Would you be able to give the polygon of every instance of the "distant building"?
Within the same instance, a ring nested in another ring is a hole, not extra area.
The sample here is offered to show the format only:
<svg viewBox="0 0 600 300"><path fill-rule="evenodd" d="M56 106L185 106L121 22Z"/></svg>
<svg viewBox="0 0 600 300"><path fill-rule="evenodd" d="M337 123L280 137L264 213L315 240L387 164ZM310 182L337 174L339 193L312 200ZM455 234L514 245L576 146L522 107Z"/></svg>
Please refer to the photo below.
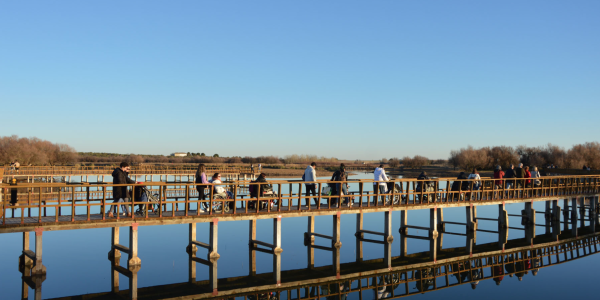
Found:
<svg viewBox="0 0 600 300"><path fill-rule="evenodd" d="M178 157L183 157L187 156L187 153L185 152L176 152L170 155Z"/></svg>

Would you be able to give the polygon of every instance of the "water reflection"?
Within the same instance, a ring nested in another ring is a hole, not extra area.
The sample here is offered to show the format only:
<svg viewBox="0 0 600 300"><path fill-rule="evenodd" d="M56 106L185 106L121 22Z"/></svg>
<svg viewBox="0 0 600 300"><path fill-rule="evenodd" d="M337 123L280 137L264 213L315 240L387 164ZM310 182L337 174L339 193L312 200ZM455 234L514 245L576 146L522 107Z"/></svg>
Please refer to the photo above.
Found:
<svg viewBox="0 0 600 300"><path fill-rule="evenodd" d="M74 296L59 299L108 299L113 296L119 296L131 299L156 299L182 297L232 299L345 299L354 293L358 293L360 299L385 299L428 292L445 288L468 284L475 290L481 281L492 280L498 286L508 277L516 278L520 281L529 274L536 276L541 269L571 261L597 253L600 240L596 234L585 237L573 238L563 241L508 249L503 252L497 250L481 252L473 255L455 255L464 251L446 251L454 254L437 261L422 262L429 254L425 252L412 254L407 257L394 257L392 270L378 268L377 260L371 260L341 264L340 270L352 270L347 273L331 274L331 266L327 266L297 270L280 271L282 280L279 284L272 281L273 274L251 274L247 276L224 278L215 283L213 278L196 282L194 266L195 262L206 263L197 259L192 251L189 256L190 269L188 282L175 284L141 288L137 289L137 274L140 268L126 269L119 266L118 260L110 260L112 292ZM119 291L118 273L126 275L129 279L130 287L129 291ZM24 274L22 282L41 292L42 277L37 282ZM485 244L477 246L482 249L491 245ZM214 284L218 284L218 291L214 290Z"/></svg>

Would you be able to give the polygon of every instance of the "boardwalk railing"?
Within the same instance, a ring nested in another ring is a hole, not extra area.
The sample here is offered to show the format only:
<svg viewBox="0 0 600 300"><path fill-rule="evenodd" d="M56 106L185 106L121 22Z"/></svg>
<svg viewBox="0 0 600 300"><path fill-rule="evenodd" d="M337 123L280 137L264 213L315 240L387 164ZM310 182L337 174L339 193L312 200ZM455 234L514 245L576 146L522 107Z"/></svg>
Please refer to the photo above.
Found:
<svg viewBox="0 0 600 300"><path fill-rule="evenodd" d="M112 166L38 166L21 166L18 172L8 166L0 167L4 172L4 176L20 175L51 176L80 175L110 175L116 167ZM197 170L197 166L148 166L143 165L139 166L134 166L129 174L134 175L138 174L145 175L159 174L180 175L194 174ZM216 172L229 173L251 173L251 167L207 166L206 169L208 173Z"/></svg>
<svg viewBox="0 0 600 300"><path fill-rule="evenodd" d="M340 211L358 209L407 208L424 206L463 203L478 205L506 201L521 202L563 197L594 196L600 194L600 175L584 176L558 176L541 178L537 183L535 179L499 179L463 180L444 178L426 180L400 179L387 182L376 182L372 180L350 180L345 182L325 181L310 182L277 180L266 183L236 181L204 185L204 193L208 199L201 199L194 183L145 182L151 193L156 196L156 202L140 202L133 193L132 197L119 204L128 206L132 210L136 205L143 211L142 215L133 214L125 219L134 220L170 218L205 217L218 215L227 216L243 214L284 214L315 211ZM58 183L28 183L15 186L2 184L2 227L30 223L48 223L101 222L107 219L107 206L112 204L112 188L126 186L130 189L142 186L137 184L115 185L108 183L86 183L80 184ZM305 183L314 184L319 192L315 195L307 195ZM215 186L222 186L228 193L216 193ZM382 193L377 185L385 185L389 192ZM346 194L340 186L349 185ZM253 188L257 193L248 193ZM313 205L308 203L313 198Z"/></svg>

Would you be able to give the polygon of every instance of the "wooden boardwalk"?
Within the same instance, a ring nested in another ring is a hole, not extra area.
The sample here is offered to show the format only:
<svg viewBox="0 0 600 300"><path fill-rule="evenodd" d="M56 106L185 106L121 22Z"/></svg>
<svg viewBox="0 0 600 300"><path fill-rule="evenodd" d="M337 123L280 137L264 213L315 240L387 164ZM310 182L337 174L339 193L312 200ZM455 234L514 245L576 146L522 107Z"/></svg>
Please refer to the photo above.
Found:
<svg viewBox="0 0 600 300"><path fill-rule="evenodd" d="M465 236L464 252L473 255L478 253L477 232L496 234L499 240L493 244L494 251L504 251L514 243L508 239L510 230L521 230L526 234L518 246L533 249L534 244L567 241L584 236L595 237L599 223L600 175L587 176L558 176L542 178L538 186L523 179L498 180L483 177L480 181L443 178L429 180L399 179L389 182L376 182L372 180L359 180L344 182L316 181L317 190L338 184L351 184L352 188L346 196L343 192L308 195L304 192L306 182L277 180L266 183L257 183L240 180L220 184L232 193L230 198L219 198L210 183L206 188L207 199L199 199L195 184L183 182L171 183L157 182L145 183L156 197L150 204L156 210L148 213L149 205L141 205L146 215L107 217L107 210L112 201L110 191L115 187L133 188L139 185L40 183L19 184L15 186L3 184L0 233L23 232L23 254L20 261L28 276L42 282L47 270L41 262L43 231L97 228L111 228L110 258L120 256L122 252L128 254L127 268L115 266L115 272L130 276L130 283L136 282L141 260L137 255L139 226L175 224L189 224L188 252L192 260L209 266L208 290L215 296L219 295L218 264L218 223L225 221L249 221L249 240L250 250L273 254L273 283L280 288L286 273L281 271L282 235L282 218L308 217L308 227L303 239L308 250L308 269L314 268L314 249L332 253L332 272L337 280L350 270L340 263L341 235L341 214L352 214L356 216L356 226L354 230L357 244L356 261L363 262L362 243L375 243L384 245L384 257L378 265L392 272L399 264L392 254L392 213L400 213L400 258L410 257L406 247L411 240L426 240L430 244L426 261L435 263L446 260L447 250L442 247L444 235ZM372 212L383 212L383 231L363 230L363 214ZM268 219L273 221L273 240L270 244L257 239L257 219ZM416 226L409 223L408 214L411 210L429 210L429 226ZM444 221L443 209L452 207L465 207L465 222ZM332 218L332 234L326 234L315 229L315 217L326 216ZM196 225L202 222L209 223L208 240L203 242L196 238ZM477 206L497 205L499 214L484 216L477 214ZM129 246L120 245L119 236L121 226L129 230ZM509 214L505 207L510 204L522 204L524 209L519 214ZM248 195L249 185L256 191L271 190L266 184L272 185L272 192L259 197ZM491 222L497 224L497 230L485 230L478 227L479 222ZM121 203L130 207L150 203L133 198L129 202ZM446 230L446 225L464 226L465 233ZM315 237L330 240L331 246L315 245ZM29 235L35 231L35 251L29 250ZM208 250L205 260L194 254L201 248ZM533 202L544 202L544 211L535 211ZM390 185L389 193L381 193L378 184ZM131 299L138 299L137 286L132 286ZM519 225L509 224L509 218L521 220ZM210 208L205 211L198 210L204 203ZM250 267L255 265L255 255L251 255ZM536 228L543 228L545 235L539 235ZM17 200L18 206L11 205L11 199ZM251 276L255 276L256 268L251 267ZM258 201L264 204L249 208Z"/></svg>

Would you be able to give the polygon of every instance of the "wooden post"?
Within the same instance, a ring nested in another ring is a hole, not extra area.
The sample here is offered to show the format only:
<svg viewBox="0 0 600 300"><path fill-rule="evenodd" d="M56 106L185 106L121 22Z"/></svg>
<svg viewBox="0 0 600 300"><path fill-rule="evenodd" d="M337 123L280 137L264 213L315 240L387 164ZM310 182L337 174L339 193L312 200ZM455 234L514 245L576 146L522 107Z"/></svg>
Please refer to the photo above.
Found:
<svg viewBox="0 0 600 300"><path fill-rule="evenodd" d="M571 212L570 210L571 216L571 227L572 225L571 231L572 235L576 237L578 236L578 228L577 223L578 219L577 206L577 198L572 198L571 201Z"/></svg>
<svg viewBox="0 0 600 300"><path fill-rule="evenodd" d="M30 250L30 243L29 239L30 237L30 233L28 232L23 232L23 252ZM23 259L22 261L24 265L29 266L33 265L33 260L26 255L22 255Z"/></svg>
<svg viewBox="0 0 600 300"><path fill-rule="evenodd" d="M361 209L361 213L356 214L356 235L355 233L356 239L356 261L358 262L362 262L363 260L363 244L361 239L364 238L364 234L360 232L363 228L363 214Z"/></svg>
<svg viewBox="0 0 600 300"><path fill-rule="evenodd" d="M498 205L499 210L498 223L498 238L499 248L504 251L508 238L508 234L509 220L507 212L505 208L505 204L503 203Z"/></svg>
<svg viewBox="0 0 600 300"><path fill-rule="evenodd" d="M337 214L333 216L333 225L332 244L332 248L334 248L332 252L332 261L333 269L337 277L339 278L340 272L340 249L342 245L340 240L341 218L341 212L337 212Z"/></svg>
<svg viewBox="0 0 600 300"><path fill-rule="evenodd" d="M188 253L193 253L197 252L197 247L193 242L197 240L196 234L197 232L197 224L195 223L190 223L189 226L189 239L187 249L186 249Z"/></svg>
<svg viewBox="0 0 600 300"><path fill-rule="evenodd" d="M536 235L535 233L536 215L535 211L532 207L533 202L529 201L531 202L525 202L525 213L527 217L527 222L525 222L525 237L533 246L533 239L534 239Z"/></svg>
<svg viewBox="0 0 600 300"><path fill-rule="evenodd" d="M401 236L400 241L400 248L401 254L400 252L401 257L405 257L407 254L407 241L406 234L408 234L408 228L404 227L407 225L407 210L402 210L400 211L401 217L401 223L400 225L401 227L399 231Z"/></svg>
<svg viewBox="0 0 600 300"><path fill-rule="evenodd" d="M586 213L585 204L585 197L581 197L579 200L579 204L580 210L579 209L580 214L579 218L580 222L580 228L584 228L585 226L585 211Z"/></svg>
<svg viewBox="0 0 600 300"><path fill-rule="evenodd" d="M196 252L190 252L192 251L188 252L189 258L188 262L189 266L188 271L189 271L188 276L188 282L193 284L194 283L196 282L196 261L194 261L194 258L196 258Z"/></svg>
<svg viewBox="0 0 600 300"><path fill-rule="evenodd" d="M384 223L385 221L384 228L384 235L386 242L384 245L384 261L386 266L390 271L392 268L392 245L393 241L392 228L392 209L390 206L389 211L385 212Z"/></svg>
<svg viewBox="0 0 600 300"><path fill-rule="evenodd" d="M563 231L567 231L569 228L569 221L570 215L569 210L569 199L564 198L566 199L563 200L563 222L564 220L563 227Z"/></svg>
<svg viewBox="0 0 600 300"><path fill-rule="evenodd" d="M437 227L437 207L430 209L430 228L429 232L430 244L430 259L436 262L437 258L437 248L438 250L437 243L438 234Z"/></svg>
<svg viewBox="0 0 600 300"><path fill-rule="evenodd" d="M131 268L135 266L139 266L141 265L141 261L139 257L138 256L138 223L132 223L130 227L129 228L130 232L129 233L129 253L128 268Z"/></svg>
<svg viewBox="0 0 600 300"><path fill-rule="evenodd" d="M598 220L596 209L597 209L597 204L598 196L596 195L597 196L592 196L590 199L590 208L589 212L590 220L590 228L592 232L596 232L596 227Z"/></svg>
<svg viewBox="0 0 600 300"><path fill-rule="evenodd" d="M273 219L273 245L275 248L273 249L274 253L273 258L273 266L274 280L278 287L281 283L281 252L283 251L281 247L281 234L282 230L281 225L281 216L277 216L279 217ZM299 204L300 206L300 199Z"/></svg>
<svg viewBox="0 0 600 300"><path fill-rule="evenodd" d="M438 239L437 243L438 251L438 252L442 250L443 240L443 234L445 231L445 224L442 222L444 221L443 214L443 210L442 208L438 208L437 215L437 219Z"/></svg>
<svg viewBox="0 0 600 300"><path fill-rule="evenodd" d="M545 201L545 211L544 215L545 225L545 234L547 234L551 233L552 223L551 205L551 201Z"/></svg>
<svg viewBox="0 0 600 300"><path fill-rule="evenodd" d="M468 253L472 255L474 243L476 242L476 231L467 231L466 238L466 253Z"/></svg>
<svg viewBox="0 0 600 300"><path fill-rule="evenodd" d="M112 227L111 230L111 250L109 253L109 260L112 259L119 260L116 258L121 256L120 251L114 248L115 245L119 244L119 240L120 228L118 227Z"/></svg>
<svg viewBox="0 0 600 300"><path fill-rule="evenodd" d="M314 232L314 228L315 218L314 216L309 216L308 219L307 233L308 232L306 243L307 241L307 268L309 269L313 269L314 267L314 250L312 247L314 244L315 238L310 234Z"/></svg>
<svg viewBox="0 0 600 300"><path fill-rule="evenodd" d="M137 274L141 266L137 265L129 268L130 272L129 276L130 299L135 300L137 300L138 296L138 276Z"/></svg>
<svg viewBox="0 0 600 300"><path fill-rule="evenodd" d="M465 207L466 211L466 216L467 232L472 232L476 230L475 225L473 213L473 206L471 203L470 205Z"/></svg>
<svg viewBox="0 0 600 300"><path fill-rule="evenodd" d="M249 247L249 275L252 276L256 275L256 251L254 250L255 244L250 242ZM255 219L253 220L249 220L249 241L256 240L256 230L257 220Z"/></svg>
<svg viewBox="0 0 600 300"><path fill-rule="evenodd" d="M46 269L42 262L42 244L43 228L39 227L35 229L35 259L34 268L32 271L32 275L45 275L46 273Z"/></svg>
<svg viewBox="0 0 600 300"><path fill-rule="evenodd" d="M561 233L560 224L561 226L560 219L561 211L561 207L558 206L558 200L552 200L552 233L553 239L558 240L558 237Z"/></svg>
<svg viewBox="0 0 600 300"><path fill-rule="evenodd" d="M217 275L217 262L220 256L218 253L218 219L214 218L212 222L210 222L210 230L209 247L210 247L208 255L208 260L211 262L209 274L209 282L210 288L215 296L218 294L217 285L218 278Z"/></svg>

